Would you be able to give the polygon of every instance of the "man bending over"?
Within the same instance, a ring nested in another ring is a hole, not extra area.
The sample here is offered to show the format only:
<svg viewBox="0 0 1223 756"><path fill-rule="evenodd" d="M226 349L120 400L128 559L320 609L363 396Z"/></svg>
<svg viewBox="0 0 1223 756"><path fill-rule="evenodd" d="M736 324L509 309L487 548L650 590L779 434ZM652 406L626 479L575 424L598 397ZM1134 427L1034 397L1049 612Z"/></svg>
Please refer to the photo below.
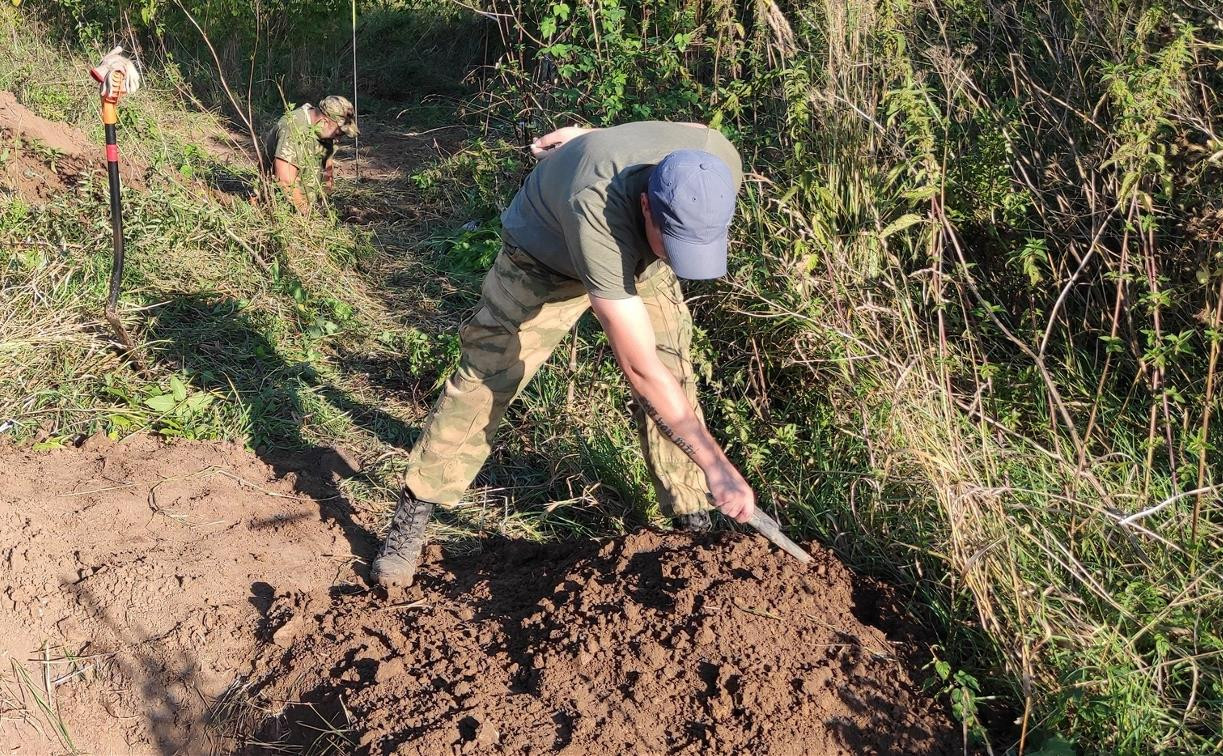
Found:
<svg viewBox="0 0 1223 756"><path fill-rule="evenodd" d="M333 170L334 140L342 134L354 138L359 135L354 109L350 101L341 96L332 95L323 99L317 107L307 103L282 116L264 137L263 151L264 169L275 178L301 214L308 213L311 203L333 188Z"/></svg>
<svg viewBox="0 0 1223 756"><path fill-rule="evenodd" d="M708 491L716 508L738 521L746 521L756 508L753 490L707 430L698 405L690 352L693 327L678 279L714 279L726 273L728 233L742 176L741 159L732 144L717 131L695 124L640 122L603 129L563 128L538 140L533 149L541 159L502 216L504 245L483 282L478 309L460 329L461 356L412 451L397 509L372 571L373 579L387 588L411 585L424 543L426 524L435 506L457 504L489 455L495 432L507 408L588 307L598 316L636 400L635 414L644 455L663 510L684 530L706 530L710 527Z"/></svg>

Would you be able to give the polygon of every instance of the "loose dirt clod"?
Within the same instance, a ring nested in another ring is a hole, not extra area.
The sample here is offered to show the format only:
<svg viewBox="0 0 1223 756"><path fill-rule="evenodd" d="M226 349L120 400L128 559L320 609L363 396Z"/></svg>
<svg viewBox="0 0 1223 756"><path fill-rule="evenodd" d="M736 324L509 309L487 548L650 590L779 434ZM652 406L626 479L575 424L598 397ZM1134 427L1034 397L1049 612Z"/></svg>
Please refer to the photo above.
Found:
<svg viewBox="0 0 1223 756"><path fill-rule="evenodd" d="M878 613L879 594L850 574L830 553L816 549L812 569L804 569L757 538L730 533L695 539L683 535L644 532L604 543L536 545L510 541L493 542L477 554L450 557L433 547L413 589L415 601L394 609L372 594L344 595L313 617L313 626L285 650L274 632L252 670L248 715L261 709L273 716L242 718L237 729L256 733L252 742L304 747L360 748L374 754L513 753L943 753L958 746L945 711L917 691L907 648L854 615Z"/></svg>

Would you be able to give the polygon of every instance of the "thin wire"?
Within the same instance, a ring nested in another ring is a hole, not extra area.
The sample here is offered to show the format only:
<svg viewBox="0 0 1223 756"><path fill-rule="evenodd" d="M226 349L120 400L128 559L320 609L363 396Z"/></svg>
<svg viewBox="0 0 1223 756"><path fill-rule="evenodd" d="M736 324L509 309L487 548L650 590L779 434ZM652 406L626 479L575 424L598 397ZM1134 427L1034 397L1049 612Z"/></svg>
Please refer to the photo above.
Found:
<svg viewBox="0 0 1223 756"><path fill-rule="evenodd" d="M351 6L352 10L351 20L352 24L352 45L353 67L353 100L352 98L354 120L357 120L357 48L356 25L357 14L356 7L356 0L352 0ZM360 181L359 142L360 138L359 133L354 139L354 158L356 177L356 181Z"/></svg>

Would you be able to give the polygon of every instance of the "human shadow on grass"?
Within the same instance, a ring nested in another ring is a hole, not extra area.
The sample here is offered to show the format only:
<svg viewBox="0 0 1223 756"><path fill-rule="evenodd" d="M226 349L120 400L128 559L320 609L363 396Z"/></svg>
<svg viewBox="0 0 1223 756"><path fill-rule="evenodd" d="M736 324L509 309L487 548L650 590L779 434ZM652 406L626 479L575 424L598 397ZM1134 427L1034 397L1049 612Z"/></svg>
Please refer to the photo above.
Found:
<svg viewBox="0 0 1223 756"><path fill-rule="evenodd" d="M940 694L932 692L943 684L936 681L931 648L938 643L938 632L932 628L929 608L918 595L903 596L904 590L886 579L868 574L854 573L851 611L858 622L882 630L888 642L888 651L894 662L912 671L913 681L923 688L919 699L929 701L931 708L951 723L947 692ZM984 696L976 700L976 713L995 752L1013 749L1019 740L1018 722L1022 712L1001 699ZM855 697L842 690L846 703L874 713L886 711L894 697L891 691L865 686ZM927 733L941 742L947 753L987 753L990 749L956 725L957 733L948 740L942 732ZM911 729L908 734L920 734ZM846 640L857 641L848 635Z"/></svg>
<svg viewBox="0 0 1223 756"><path fill-rule="evenodd" d="M359 401L325 379L311 364L286 360L265 334L270 325L259 321L259 313L245 311L237 300L220 294L167 292L156 295L161 304L154 310L146 332L160 361L184 372L196 388L235 397L242 417L228 416L224 422L246 425L256 454L282 475L295 472L297 491L320 502L321 515L343 527L355 554L368 563L379 541L370 532L378 527L368 515L358 524L350 502L339 495L334 486L340 479L360 474L343 450L312 445L302 436L302 425L311 413L340 411L387 446L408 450L419 430L377 407ZM491 463L483 467L474 484L514 489L526 485L549 488L548 461L495 444L501 417L494 417L477 430L495 450ZM382 389L390 371L397 394L408 392L423 405L434 400L440 375L431 370L414 375L388 364L373 366L342 358L341 369L351 373L361 372ZM563 517L589 532L607 532L597 524L606 519L606 513L578 506L556 515L546 513L543 519ZM499 390L513 392L527 368L521 359L506 359L493 383ZM466 514L438 511L438 519L451 519L461 530L485 531L485 527ZM533 496L531 507L552 505ZM519 349L511 343L506 352Z"/></svg>
<svg viewBox="0 0 1223 756"><path fill-rule="evenodd" d="M355 520L352 504L336 487L340 480L362 474L345 450L310 444L301 433L302 424L311 412L321 410L320 399L348 416L386 443L403 447L415 432L393 416L351 398L345 392L325 382L310 365L285 360L265 334L255 314L248 313L232 298L204 293L167 292L157 296L162 303L150 318L147 333L160 362L184 372L197 389L236 397L242 416L226 419L248 425L255 453L281 476L292 474L296 492L318 502L321 518L341 527L354 555L367 565L378 543L371 531Z"/></svg>

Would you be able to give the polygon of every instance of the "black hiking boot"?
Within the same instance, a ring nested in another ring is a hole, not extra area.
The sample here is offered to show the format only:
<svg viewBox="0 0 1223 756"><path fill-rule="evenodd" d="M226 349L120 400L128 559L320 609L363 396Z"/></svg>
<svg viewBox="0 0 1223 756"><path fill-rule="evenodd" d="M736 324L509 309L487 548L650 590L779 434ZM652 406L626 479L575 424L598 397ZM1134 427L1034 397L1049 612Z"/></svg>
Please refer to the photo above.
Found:
<svg viewBox="0 0 1223 756"><path fill-rule="evenodd" d="M388 591L394 588L406 588L412 584L426 538L426 526L434 508L433 503L416 499L405 487L401 492L399 502L384 542L372 566L371 579Z"/></svg>
<svg viewBox="0 0 1223 756"><path fill-rule="evenodd" d="M709 510L703 510L698 512L678 515L673 516L673 526L675 530L691 533L709 533L712 529L712 521Z"/></svg>

